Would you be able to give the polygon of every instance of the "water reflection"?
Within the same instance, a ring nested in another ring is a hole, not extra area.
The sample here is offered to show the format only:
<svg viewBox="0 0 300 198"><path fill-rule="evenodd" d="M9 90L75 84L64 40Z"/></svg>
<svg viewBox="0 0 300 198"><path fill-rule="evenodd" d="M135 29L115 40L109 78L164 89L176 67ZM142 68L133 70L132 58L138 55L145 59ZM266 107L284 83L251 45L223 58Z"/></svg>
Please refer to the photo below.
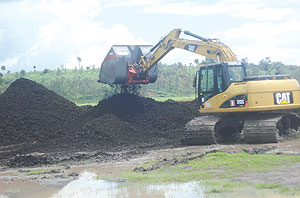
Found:
<svg viewBox="0 0 300 198"><path fill-rule="evenodd" d="M114 197L118 198L145 197L163 197L167 198L204 197L204 190L201 186L199 182L174 183L152 184L127 184L114 182L110 182L101 180L97 180L95 174L88 172L84 172L79 178L79 179L71 182L63 188L56 194L51 198L100 198L110 198Z"/></svg>

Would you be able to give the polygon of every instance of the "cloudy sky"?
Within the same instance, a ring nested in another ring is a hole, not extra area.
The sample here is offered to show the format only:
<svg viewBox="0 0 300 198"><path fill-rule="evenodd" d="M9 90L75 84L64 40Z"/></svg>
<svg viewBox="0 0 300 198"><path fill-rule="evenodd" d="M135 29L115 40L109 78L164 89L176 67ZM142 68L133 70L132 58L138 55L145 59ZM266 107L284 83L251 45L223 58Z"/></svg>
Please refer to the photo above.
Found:
<svg viewBox="0 0 300 198"><path fill-rule="evenodd" d="M180 0L40 0L0 0L0 65L5 65L10 71L31 70L34 64L39 71L48 68L54 69L63 64L68 68L74 68L77 64L77 57L81 57L83 66L89 66L93 65L100 66L103 59L112 44L155 44L163 36L175 28L180 28L190 31L207 38L218 38L232 49L239 59L248 57L249 62L257 63L265 57L270 57L274 61L280 61L286 64L300 65L300 0L294 0ZM162 61L166 63L182 62L188 64L196 58L202 59L204 58L178 49L169 53Z"/></svg>

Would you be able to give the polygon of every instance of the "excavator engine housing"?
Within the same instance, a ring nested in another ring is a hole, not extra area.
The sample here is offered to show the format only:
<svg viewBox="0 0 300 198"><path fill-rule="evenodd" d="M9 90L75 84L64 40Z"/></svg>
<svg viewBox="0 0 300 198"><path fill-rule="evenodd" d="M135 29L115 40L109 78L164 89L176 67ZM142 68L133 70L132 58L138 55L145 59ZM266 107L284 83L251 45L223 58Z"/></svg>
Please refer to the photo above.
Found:
<svg viewBox="0 0 300 198"><path fill-rule="evenodd" d="M121 84L125 85L136 84L144 84L153 83L157 80L158 71L157 64L152 67L148 72L142 72L138 70L138 67L134 67L139 63L140 57L148 53L152 47L151 45L113 45L106 56L101 66L98 82L109 84Z"/></svg>

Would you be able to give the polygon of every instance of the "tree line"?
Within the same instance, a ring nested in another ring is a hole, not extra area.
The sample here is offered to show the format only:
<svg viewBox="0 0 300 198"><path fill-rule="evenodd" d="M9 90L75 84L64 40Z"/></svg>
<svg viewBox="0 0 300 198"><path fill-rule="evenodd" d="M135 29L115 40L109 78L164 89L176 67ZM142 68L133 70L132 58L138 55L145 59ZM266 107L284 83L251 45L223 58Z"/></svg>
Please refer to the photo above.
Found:
<svg viewBox="0 0 300 198"><path fill-rule="evenodd" d="M62 67L54 70L46 69L42 71L25 72L25 69L15 73L5 72L1 67L2 71L0 78L0 93L3 93L10 84L17 79L22 77L30 79L43 85L49 89L54 91L58 94L74 102L82 103L96 101L109 97L117 92L117 90L108 85L97 82L99 74L99 70L94 67L87 69L80 68L78 69L67 69ZM159 63L158 67L159 71L157 82L150 84L141 86L141 94L145 96L173 96L185 96L194 94L193 79L197 70L196 64L189 66L184 65L181 63L176 63L170 65ZM295 65L286 65L280 62L272 62L269 57L259 61L259 64L248 63L247 59L241 60L244 62L248 76L271 74L287 74L296 79L300 82L300 67ZM206 59L199 64L206 64L211 63L214 61ZM199 63L195 59L195 63Z"/></svg>

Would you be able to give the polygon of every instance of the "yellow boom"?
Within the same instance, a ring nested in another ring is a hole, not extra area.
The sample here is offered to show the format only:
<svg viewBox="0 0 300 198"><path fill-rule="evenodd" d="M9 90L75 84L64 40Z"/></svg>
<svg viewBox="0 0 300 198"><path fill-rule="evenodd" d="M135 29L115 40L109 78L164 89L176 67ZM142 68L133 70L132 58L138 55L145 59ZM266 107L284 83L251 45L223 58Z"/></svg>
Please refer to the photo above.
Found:
<svg viewBox="0 0 300 198"><path fill-rule="evenodd" d="M236 57L229 47L222 43L216 39L207 39L192 33L188 31L184 31L185 34L196 38L200 40L191 40L183 39L179 38L182 31L178 28L173 30L156 44L145 56L141 56L139 63L139 68L144 72L148 71L170 51L175 48L183 49L203 56L214 59L217 62L222 62L237 61Z"/></svg>

